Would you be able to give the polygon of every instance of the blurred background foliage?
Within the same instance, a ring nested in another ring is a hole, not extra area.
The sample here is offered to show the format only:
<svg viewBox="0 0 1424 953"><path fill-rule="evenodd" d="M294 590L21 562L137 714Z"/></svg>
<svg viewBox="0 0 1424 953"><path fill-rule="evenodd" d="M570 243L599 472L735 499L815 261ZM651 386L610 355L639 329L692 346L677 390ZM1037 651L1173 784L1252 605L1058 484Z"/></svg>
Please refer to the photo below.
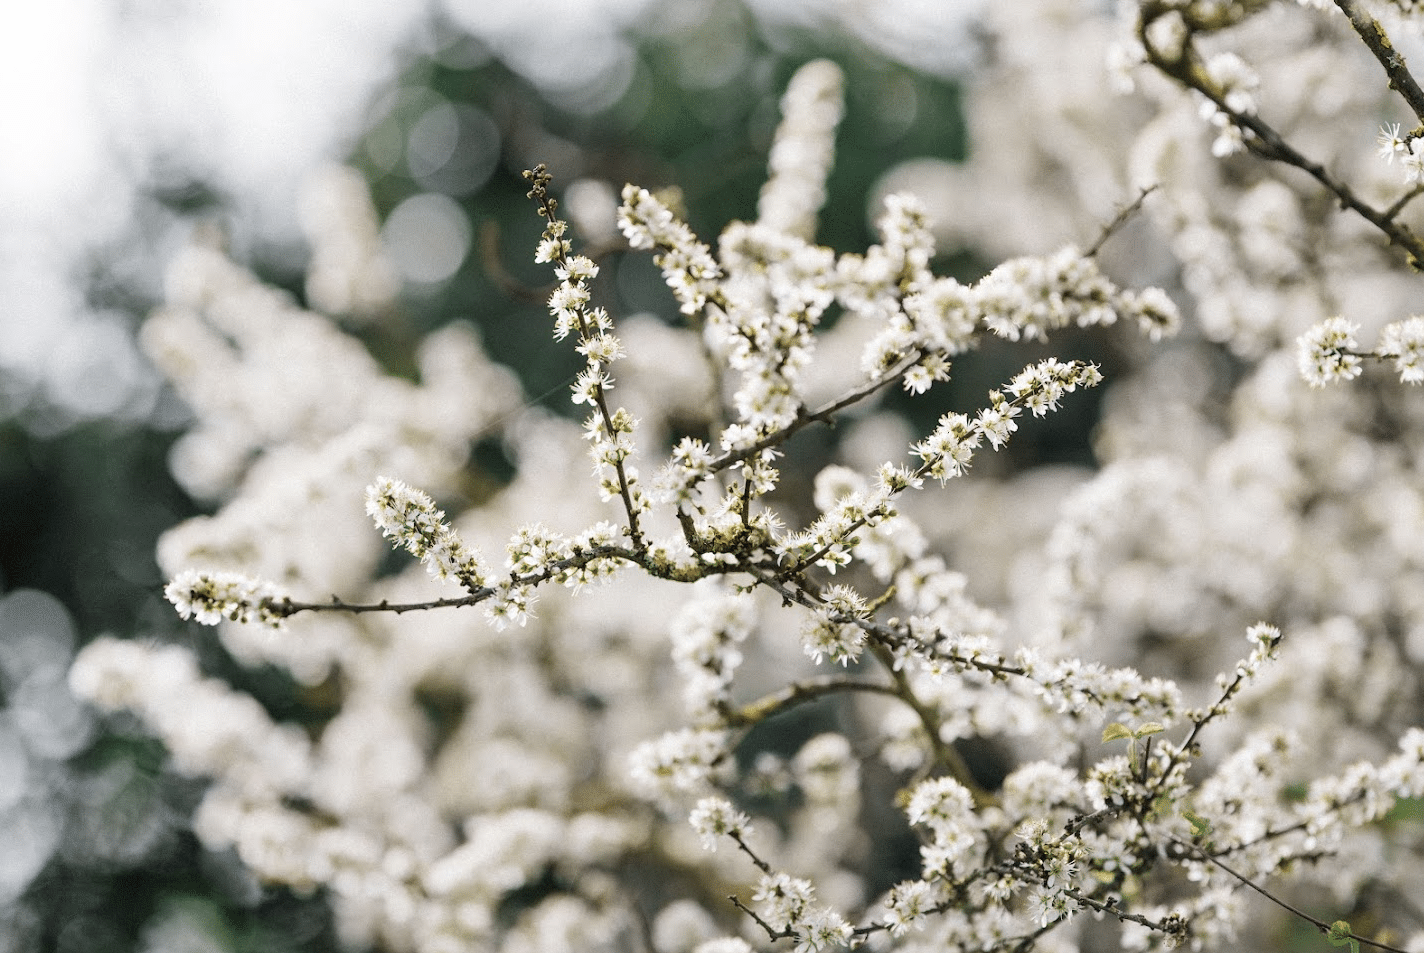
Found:
<svg viewBox="0 0 1424 953"><path fill-rule="evenodd" d="M444 14L427 11L401 50L393 77L372 95L343 158L365 175L398 261L407 242L407 283L396 317L350 328L393 373L411 374L415 342L434 328L459 319L476 323L493 358L516 369L531 400L570 413L564 385L578 363L570 348L552 346L543 295L548 273L531 258L541 228L518 173L539 161L549 164L559 189L578 181L680 188L691 225L709 242L730 219L754 217L780 96L791 73L807 60L829 56L846 71L847 104L818 240L840 251L862 250L874 240L869 204L879 178L897 161L927 156L956 161L968 149L956 78L896 59L831 22L768 21L735 0L657 6L622 36L634 55L612 84L542 85ZM327 951L339 948L321 899L261 888L232 857L205 853L184 825L201 786L166 770L164 752L122 717L99 725L64 690L63 675L75 647L103 632L187 644L200 651L208 670L255 694L279 717L300 717L314 702L277 672L239 670L203 632L180 623L162 598L154 541L164 529L202 510L170 478L165 455L185 424L185 409L154 378L137 410L75 414L51 400L0 388L0 753L0 951L263 951ZM230 237L234 256L301 301L307 251L289 238L270 239L243 218L242 205L222 177L157 146L128 168L135 196L122 229L72 268L86 303L130 336L160 299L165 257L194 229L214 229ZM671 318L677 313L648 255L623 255L609 247L602 293L615 314L649 311ZM988 351L962 364L952 387L915 411L921 426L951 405L970 406L1032 356ZM1015 446L1022 459L1084 459L1095 404L1077 401ZM442 274L419 274L430 235L464 250ZM990 265L959 251L936 264L939 271L973 279ZM1068 341L1069 356L1110 357L1095 338ZM532 54L552 61L584 55L568 43Z"/></svg>

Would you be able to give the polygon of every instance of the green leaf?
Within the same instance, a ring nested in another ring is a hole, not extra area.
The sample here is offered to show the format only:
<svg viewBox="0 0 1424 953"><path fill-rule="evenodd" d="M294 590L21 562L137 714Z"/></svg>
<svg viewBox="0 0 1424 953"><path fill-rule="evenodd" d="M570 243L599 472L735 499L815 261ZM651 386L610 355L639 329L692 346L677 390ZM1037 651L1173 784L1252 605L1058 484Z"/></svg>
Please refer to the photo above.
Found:
<svg viewBox="0 0 1424 953"><path fill-rule="evenodd" d="M1133 733L1127 726L1119 722L1113 722L1106 726L1103 731L1102 738L1102 743L1107 743L1116 740L1133 738Z"/></svg>
<svg viewBox="0 0 1424 953"><path fill-rule="evenodd" d="M1347 921L1339 920L1332 923L1326 937L1333 946L1349 946L1352 953L1359 953L1359 942L1353 937L1350 925Z"/></svg>
<svg viewBox="0 0 1424 953"><path fill-rule="evenodd" d="M1165 731L1165 726L1159 723L1153 722L1149 722L1140 726L1132 733L1134 738L1142 738Z"/></svg>

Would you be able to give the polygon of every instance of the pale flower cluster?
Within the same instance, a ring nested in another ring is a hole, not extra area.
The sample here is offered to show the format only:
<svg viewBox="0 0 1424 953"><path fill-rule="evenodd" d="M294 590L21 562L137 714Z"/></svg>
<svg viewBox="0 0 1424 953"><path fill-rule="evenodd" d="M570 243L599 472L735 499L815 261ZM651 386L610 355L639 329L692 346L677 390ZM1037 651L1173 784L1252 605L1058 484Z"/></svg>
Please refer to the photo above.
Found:
<svg viewBox="0 0 1424 953"><path fill-rule="evenodd" d="M433 577L439 580L455 580L473 593L485 585L485 574L476 554L470 552L427 495L398 480L379 476L366 490L365 510L384 535L425 564Z"/></svg>
<svg viewBox="0 0 1424 953"><path fill-rule="evenodd" d="M205 625L216 625L224 620L239 623L261 623L275 627L280 627L282 614L274 609L273 601L277 596L277 589L268 583L233 572L221 571L208 573L186 570L173 578L165 588L165 595L183 619L192 618Z"/></svg>
<svg viewBox="0 0 1424 953"><path fill-rule="evenodd" d="M1274 948L1279 913L1245 886L1368 909L1399 936L1424 932L1417 914L1386 899L1424 876L1408 800L1424 795L1419 666L1424 659L1423 411L1416 388L1307 388L1368 373L1355 336L1368 324L1403 381L1420 381L1424 318L1398 318L1412 276L1369 229L1267 165L1251 123L1293 115L1287 134L1333 154L1374 193L1338 118L1383 101L1340 23L1291 25L1322 12L1264 4L1127 5L1118 24L1068 0L986 12L999 52L983 83L1022 78L1054 117L983 137L968 168L978 202L1014 194L1066 233L1046 255L1036 233L974 283L937 275L936 209L912 196L882 201L877 246L843 255L813 244L842 77L816 62L793 81L759 221L729 225L714 253L649 190L625 188L618 223L633 249L652 249L685 316L664 361L636 365L619 320L592 304L599 265L575 252L542 166L527 175L546 230L537 252L559 281L548 302L553 338L570 339L586 363L572 390L582 427L537 414L502 425L519 471L510 486L449 519L431 499L451 499L470 439L498 408L454 379L492 373L469 336L448 365L432 350L419 387L383 377L356 344L215 258L148 334L191 399L209 466L176 456L193 484L232 498L212 517L176 530L168 554L291 584L292 593L218 571L176 577L169 596L185 615L216 622L243 661L276 661L314 685L339 670L339 709L316 737L274 722L254 700L202 675L184 648L100 640L83 652L70 675L76 691L103 707L132 709L170 748L180 769L213 778L194 825L207 845L232 847L263 880L328 894L350 945L419 953L650 948L654 953L842 950ZM932 410L926 434L873 410L895 385L922 401L985 340L1039 344L1070 326L1114 342L1123 367L1035 356L973 408ZM254 370L225 394L202 371L205 346L233 371L247 365L222 328L260 354L287 318L312 345L283 355L293 382L329 339L355 382L303 416L246 392L267 380ZM1109 386L1093 446L1100 466L1011 469L980 458L1101 385ZM359 514L362 486L375 527L426 565L377 579L375 546L288 516L324 493ZM699 434L673 439L666 392L703 353L716 360ZM1095 240L1111 210L1153 184L1139 232L1108 280ZM1144 95L1129 102L1142 122L1103 121L1106 50L1115 34ZM848 424L833 466L804 474L799 431L831 420ZM949 225L991 249L1020 237L997 209L989 226L967 214ZM969 90L971 127L986 128L1008 86ZM1080 171L1076 192L1025 159L1047 156ZM227 633L274 614L289 628L262 641ZM1333 98L1289 89L1289 77L1341 79ZM465 586L459 600L430 596L430 574ZM1182 289L1125 290L1179 272ZM502 571L475 555L506 538ZM822 400L816 370L830 361L835 394ZM1218 146L1200 136L1204 95ZM566 478L592 455L594 480ZM1106 329L1126 317L1146 335Z"/></svg>

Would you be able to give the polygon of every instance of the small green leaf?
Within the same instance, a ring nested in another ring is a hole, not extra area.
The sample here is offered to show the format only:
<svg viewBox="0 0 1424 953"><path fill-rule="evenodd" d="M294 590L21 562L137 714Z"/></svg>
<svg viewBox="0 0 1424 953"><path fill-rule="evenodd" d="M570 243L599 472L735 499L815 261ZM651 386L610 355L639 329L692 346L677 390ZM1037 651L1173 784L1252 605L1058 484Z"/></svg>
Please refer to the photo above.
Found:
<svg viewBox="0 0 1424 953"><path fill-rule="evenodd" d="M1142 738L1165 731L1165 726L1159 723L1153 722L1148 722L1140 726L1132 733L1134 738Z"/></svg>
<svg viewBox="0 0 1424 953"><path fill-rule="evenodd" d="M1133 738L1133 733L1127 726L1119 722L1113 722L1106 726L1103 731L1102 738L1102 743L1107 743L1116 740Z"/></svg>
<svg viewBox="0 0 1424 953"><path fill-rule="evenodd" d="M1359 942L1353 937L1350 925L1347 921L1339 920L1332 923L1326 937L1333 946L1349 946L1352 953L1359 953Z"/></svg>
<svg viewBox="0 0 1424 953"><path fill-rule="evenodd" d="M1210 821L1203 817L1189 810L1182 811L1182 816L1187 819L1192 829L1194 837L1199 838L1205 835L1210 829Z"/></svg>

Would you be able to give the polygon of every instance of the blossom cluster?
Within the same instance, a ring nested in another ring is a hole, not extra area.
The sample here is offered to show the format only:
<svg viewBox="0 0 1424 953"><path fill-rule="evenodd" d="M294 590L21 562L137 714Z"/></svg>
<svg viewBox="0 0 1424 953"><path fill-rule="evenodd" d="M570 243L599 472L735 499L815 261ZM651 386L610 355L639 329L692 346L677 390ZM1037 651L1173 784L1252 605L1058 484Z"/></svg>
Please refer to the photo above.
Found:
<svg viewBox="0 0 1424 953"><path fill-rule="evenodd" d="M367 468L367 516L422 565L378 578L370 550L354 546L338 572L264 522L286 563L265 573L307 590L329 578L379 601L305 603L233 574L179 575L168 593L183 614L224 628L277 620L329 650L315 662L226 633L235 654L281 660L313 685L340 665L341 708L312 740L201 675L186 649L100 641L79 657L71 681L100 706L135 710L191 771L215 778L196 820L205 843L232 846L262 879L328 894L350 943L403 951L653 948L658 953L875 948L906 950L1273 945L1275 924L1248 892L1296 889L1381 911L1396 932L1424 931L1415 914L1379 901L1424 874L1401 801L1424 795L1417 666L1423 655L1424 498L1413 470L1423 415L1409 392L1303 388L1363 375L1357 324L1334 317L1293 345L1353 270L1393 283L1408 262L1385 263L1373 238L1326 246L1325 205L1243 163L1291 155L1271 137L1280 72L1229 51L1200 52L1206 33L1258 39L1290 60L1292 35L1270 34L1250 4L1124 5L1137 72L1158 71L1137 104L1151 120L1097 128L1097 109L1063 109L999 142L988 122L1005 81L970 92L985 155L956 172L1033 196L1032 211L1075 227L1045 254L1037 232L975 282L934 274L943 232L926 200L895 192L879 201L878 245L842 255L813 244L843 79L831 63L813 63L792 81L757 222L729 224L713 251L653 192L629 185L617 218L631 248L653 251L684 316L661 360L633 363L653 333L594 306L600 264L577 253L545 168L527 174L545 229L535 257L552 268L551 331L585 358L570 397L586 419L504 427L519 469L506 491L448 521L425 491L368 473L412 472L446 500L472 435L451 422L406 456L388 447L402 427L326 447L344 472ZM1038 345L1067 327L1100 329L1132 319L1148 338L1121 344L1140 372L1112 382L1095 440L1099 469L1038 468L994 479L983 459L1113 372L1088 361L1035 357L973 409L934 409L931 432L912 434L875 404L893 386L923 400L983 340ZM1022 77L1047 105L1068 97L1086 51L1102 56L1118 25L1093 20L1074 44L1000 9L986 14L1004 44L990 78ZM1113 228L1084 254L1103 211L1068 205L1089 193L1127 198L1127 157L1164 180L1145 209L1160 236L1115 253L1140 277L1180 265L1190 324L1163 289L1130 290L1106 278ZM1113 190L1055 188L1026 157L1072 153L1084 171L1106 143L1120 145ZM1424 317L1383 325L1375 352L1410 383L1423 379ZM707 355L716 368L695 434L659 399ZM827 421L848 425L834 464L806 475L797 435ZM207 720L226 718L243 731L191 732L172 706L180 695ZM985 225L950 216L947 229L983 228L981 248L1014 233L1000 211ZM501 573L461 539L509 538ZM427 575L459 581L464 598L429 601ZM592 453L593 486L563 478ZM240 495L215 518L252 521ZM1014 69L1069 62L1057 78ZM1050 0L1034 0L1032 22L1052 20ZM1218 143L1199 142L1204 111ZM493 627L465 618L479 602ZM370 409L352 399L349 426Z"/></svg>
<svg viewBox="0 0 1424 953"><path fill-rule="evenodd" d="M165 588L165 596L183 619L191 618L205 625L215 625L224 620L241 623L260 623L279 628L284 615L274 606L278 590L272 584L234 572L222 571L206 573L186 569L170 581Z"/></svg>
<svg viewBox="0 0 1424 953"><path fill-rule="evenodd" d="M1298 359L1302 378L1313 387L1321 387L1331 383L1353 380L1363 372L1364 358L1371 357L1381 360L1391 359L1402 383L1415 384L1424 382L1424 317L1415 315L1402 321L1392 322L1380 329L1377 346L1373 352L1360 352L1356 336L1360 326L1341 317L1333 317L1313 327L1300 337L1298 343Z"/></svg>
<svg viewBox="0 0 1424 953"><path fill-rule="evenodd" d="M484 587L487 577L476 554L470 552L427 495L398 480L379 477L366 491L366 511L384 535L425 564L433 577L440 580L455 579L471 593Z"/></svg>

